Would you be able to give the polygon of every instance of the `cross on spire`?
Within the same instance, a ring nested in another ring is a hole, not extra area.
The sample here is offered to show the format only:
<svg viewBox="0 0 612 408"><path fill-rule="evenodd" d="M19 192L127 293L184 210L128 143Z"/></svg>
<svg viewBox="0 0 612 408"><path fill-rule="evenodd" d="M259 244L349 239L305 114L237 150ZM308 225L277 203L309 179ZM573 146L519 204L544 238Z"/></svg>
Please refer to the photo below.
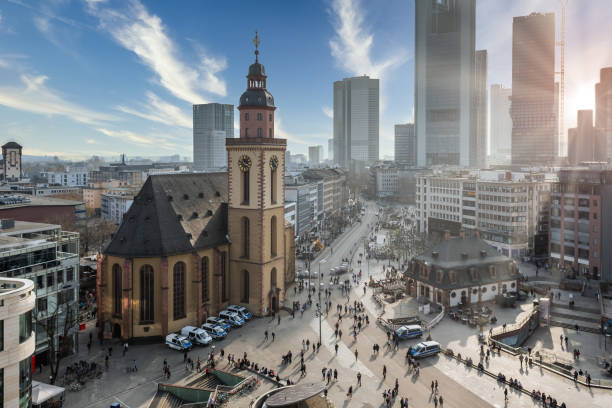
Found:
<svg viewBox="0 0 612 408"><path fill-rule="evenodd" d="M258 36L258 32L256 29L256 33L255 36L253 40L253 43L255 47L255 51L254 51L256 58L256 62L258 62L258 53L259 55L258 47L261 42Z"/></svg>

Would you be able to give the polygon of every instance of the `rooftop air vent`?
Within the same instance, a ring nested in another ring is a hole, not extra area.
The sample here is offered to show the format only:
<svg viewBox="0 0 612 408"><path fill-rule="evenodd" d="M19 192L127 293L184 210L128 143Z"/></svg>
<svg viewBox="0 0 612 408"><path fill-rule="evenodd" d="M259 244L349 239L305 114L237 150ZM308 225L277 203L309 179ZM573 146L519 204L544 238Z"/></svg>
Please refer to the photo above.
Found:
<svg viewBox="0 0 612 408"><path fill-rule="evenodd" d="M433 258L436 259L438 258L439 254L439 252L437 251L432 251L432 253L431 253Z"/></svg>
<svg viewBox="0 0 612 408"><path fill-rule="evenodd" d="M462 255L461 256L462 260L464 260L468 259L468 254L464 252L460 254Z"/></svg>
<svg viewBox="0 0 612 408"><path fill-rule="evenodd" d="M487 251L483 249L483 250L480 251L480 256L483 258L487 256Z"/></svg>

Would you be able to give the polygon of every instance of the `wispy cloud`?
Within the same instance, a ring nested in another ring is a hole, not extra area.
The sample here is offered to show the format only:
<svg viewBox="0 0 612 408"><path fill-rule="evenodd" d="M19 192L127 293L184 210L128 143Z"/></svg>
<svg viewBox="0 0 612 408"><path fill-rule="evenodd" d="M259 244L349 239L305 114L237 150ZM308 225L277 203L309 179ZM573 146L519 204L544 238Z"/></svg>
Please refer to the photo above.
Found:
<svg viewBox="0 0 612 408"><path fill-rule="evenodd" d="M97 128L96 130L105 135L112 138L119 139L125 142L145 147L152 147L159 148L171 151L176 151L180 148L177 144L170 141L171 137L157 134L141 134L127 130L115 130L104 128Z"/></svg>
<svg viewBox="0 0 612 408"><path fill-rule="evenodd" d="M140 117L149 120L172 126L179 126L187 128L192 128L192 119L180 108L162 99L152 92L147 92L146 95L148 102L147 104L142 106L141 110L120 105L116 108L125 113Z"/></svg>
<svg viewBox="0 0 612 408"><path fill-rule="evenodd" d="M89 124L98 124L104 122L116 120L114 116L94 111L68 101L61 96L58 92L46 86L48 77L43 75L37 76L22 74L20 77L23 87L13 86L0 86L0 104L15 109L46 115L55 115L64 116L78 122Z"/></svg>
<svg viewBox="0 0 612 408"><path fill-rule="evenodd" d="M322 109L324 114L328 117L332 119L333 119L333 110L331 107L327 106L323 106Z"/></svg>
<svg viewBox="0 0 612 408"><path fill-rule="evenodd" d="M334 23L335 37L329 41L332 54L339 66L346 71L354 75L368 75L374 78L381 78L385 71L402 63L408 58L404 50L394 50L393 55L376 62L372 60L371 52L373 41L373 35L369 33L367 29L363 27L364 15L357 0L332 0L332 8L335 19Z"/></svg>
<svg viewBox="0 0 612 408"><path fill-rule="evenodd" d="M204 54L202 49L199 50L199 63L197 69L191 67L180 58L178 48L169 36L161 18L152 14L137 0L128 0L127 5L120 10L112 9L107 2L88 0L87 9L89 13L98 18L101 28L106 31L122 46L137 55L141 62L148 67L156 74L158 83L179 99L192 103L203 103L208 101L203 92L226 96L226 84L217 74L227 66L225 60L217 58Z"/></svg>

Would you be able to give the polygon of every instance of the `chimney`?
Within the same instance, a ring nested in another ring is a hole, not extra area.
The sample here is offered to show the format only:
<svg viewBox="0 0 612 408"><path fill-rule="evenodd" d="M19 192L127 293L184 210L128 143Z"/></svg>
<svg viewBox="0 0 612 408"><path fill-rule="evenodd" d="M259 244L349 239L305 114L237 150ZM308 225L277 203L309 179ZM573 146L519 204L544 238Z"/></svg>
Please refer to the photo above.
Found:
<svg viewBox="0 0 612 408"><path fill-rule="evenodd" d="M461 239L465 239L465 231L462 227L459 231L459 236Z"/></svg>

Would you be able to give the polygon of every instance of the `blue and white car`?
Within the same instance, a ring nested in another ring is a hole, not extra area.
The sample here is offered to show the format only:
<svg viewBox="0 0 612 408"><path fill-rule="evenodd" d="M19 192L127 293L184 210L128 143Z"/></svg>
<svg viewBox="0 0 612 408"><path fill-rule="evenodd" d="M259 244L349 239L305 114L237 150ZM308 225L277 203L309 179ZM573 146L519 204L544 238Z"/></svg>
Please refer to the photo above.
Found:
<svg viewBox="0 0 612 408"><path fill-rule="evenodd" d="M227 332L221 327L220 326L208 323L206 323L201 326L201 328L209 334L212 338L216 340L220 340L226 337L227 336Z"/></svg>
<svg viewBox="0 0 612 408"><path fill-rule="evenodd" d="M438 354L441 350L439 343L434 341L426 341L417 344L413 346L409 349L410 355L415 358L421 358L431 356Z"/></svg>
<svg viewBox="0 0 612 408"><path fill-rule="evenodd" d="M230 323L222 318L213 316L207 318L206 323L219 326L224 330L227 332L229 332L231 328L231 323Z"/></svg>
<svg viewBox="0 0 612 408"><path fill-rule="evenodd" d="M166 344L169 348L177 350L182 351L190 350L192 348L192 344L186 337L173 333L166 336Z"/></svg>
<svg viewBox="0 0 612 408"><path fill-rule="evenodd" d="M406 325L402 326L395 331L396 334L399 339L404 339L419 338L423 336L423 331L420 325Z"/></svg>
<svg viewBox="0 0 612 408"><path fill-rule="evenodd" d="M252 319L253 316L245 307L237 305L232 305L227 308L228 311L237 312L243 319L247 321Z"/></svg>
<svg viewBox="0 0 612 408"><path fill-rule="evenodd" d="M233 327L241 327L243 326L245 322L244 321L237 313L226 310L219 313L219 317L230 323Z"/></svg>

